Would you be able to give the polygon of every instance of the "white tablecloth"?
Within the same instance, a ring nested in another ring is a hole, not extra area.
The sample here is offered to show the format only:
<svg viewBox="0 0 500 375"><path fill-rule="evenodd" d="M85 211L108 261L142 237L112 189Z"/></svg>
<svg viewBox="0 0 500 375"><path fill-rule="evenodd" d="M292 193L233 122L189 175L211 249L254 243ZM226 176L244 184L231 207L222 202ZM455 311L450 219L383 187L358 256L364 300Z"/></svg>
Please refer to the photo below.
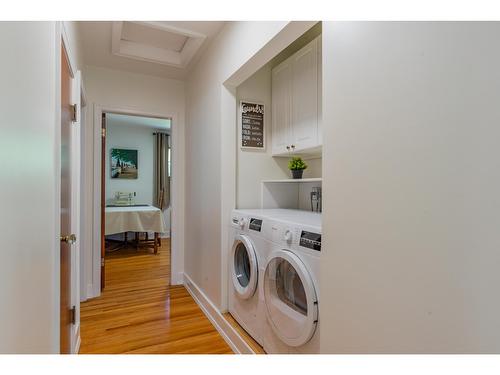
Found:
<svg viewBox="0 0 500 375"><path fill-rule="evenodd" d="M138 207L105 207L105 235L127 232L155 232L162 233L167 231L167 230L163 214L159 208L148 206L142 206Z"/></svg>

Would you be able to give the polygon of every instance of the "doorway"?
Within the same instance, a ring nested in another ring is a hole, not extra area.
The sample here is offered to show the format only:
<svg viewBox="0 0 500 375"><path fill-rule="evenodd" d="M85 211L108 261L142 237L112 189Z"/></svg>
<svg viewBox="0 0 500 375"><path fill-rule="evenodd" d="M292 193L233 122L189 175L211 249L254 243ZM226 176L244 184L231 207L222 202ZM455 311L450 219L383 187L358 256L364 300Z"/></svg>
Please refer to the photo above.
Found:
<svg viewBox="0 0 500 375"><path fill-rule="evenodd" d="M101 117L101 216L101 291L106 288L107 260L108 256L116 263L122 257L130 258L134 256L141 257L145 254L154 256L161 252L161 258L170 263L171 209L171 141L172 119L119 113L110 111L103 111ZM151 271L160 266L160 261L148 262ZM167 275L170 279L170 269Z"/></svg>
<svg viewBox="0 0 500 375"><path fill-rule="evenodd" d="M90 224L84 229L88 244L83 254L85 260L82 274L81 287L85 292L82 298L82 302L101 296L101 275L102 257L102 237L101 233L105 233L105 227L100 228L104 221L101 218L101 202L106 202L106 194L102 199L101 194L106 188L101 186L102 182L101 170L109 174L109 156L103 148L103 133L102 126L103 114L124 115L156 119L169 119L171 123L170 136L170 183L171 189L169 210L171 221L169 227L171 228L169 245L170 249L169 260L169 281L171 285L183 285L184 276L184 138L183 119L175 112L165 112L145 111L125 106L102 106L94 103L88 110L93 119L90 132L92 135L92 139L87 146L87 153L92 156L89 181L85 186L85 194L88 194L88 204L90 208L87 213ZM130 232L130 239L135 240L135 234ZM108 159L108 165L106 165L106 155ZM100 157L104 154L104 160Z"/></svg>

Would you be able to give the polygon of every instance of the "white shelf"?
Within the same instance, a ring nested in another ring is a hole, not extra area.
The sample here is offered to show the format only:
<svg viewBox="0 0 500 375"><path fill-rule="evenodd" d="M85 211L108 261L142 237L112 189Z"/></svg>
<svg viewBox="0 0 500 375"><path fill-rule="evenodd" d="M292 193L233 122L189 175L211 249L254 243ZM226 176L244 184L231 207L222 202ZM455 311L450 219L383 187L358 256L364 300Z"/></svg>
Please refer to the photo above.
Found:
<svg viewBox="0 0 500 375"><path fill-rule="evenodd" d="M290 178L290 179L270 180L263 180L262 183L299 183L318 182L322 182L322 178L311 178L295 179Z"/></svg>

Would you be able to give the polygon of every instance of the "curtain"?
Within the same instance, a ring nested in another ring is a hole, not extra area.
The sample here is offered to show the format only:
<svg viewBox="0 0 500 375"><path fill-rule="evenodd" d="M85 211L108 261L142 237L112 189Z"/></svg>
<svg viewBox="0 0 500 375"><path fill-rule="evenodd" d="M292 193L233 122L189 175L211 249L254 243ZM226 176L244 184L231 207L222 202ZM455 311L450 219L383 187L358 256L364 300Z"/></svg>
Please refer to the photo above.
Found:
<svg viewBox="0 0 500 375"><path fill-rule="evenodd" d="M168 207L170 203L170 177L168 174L169 162L169 135L165 133L156 132L158 133L154 133L155 137L155 144L154 189L155 202L156 206L162 210Z"/></svg>

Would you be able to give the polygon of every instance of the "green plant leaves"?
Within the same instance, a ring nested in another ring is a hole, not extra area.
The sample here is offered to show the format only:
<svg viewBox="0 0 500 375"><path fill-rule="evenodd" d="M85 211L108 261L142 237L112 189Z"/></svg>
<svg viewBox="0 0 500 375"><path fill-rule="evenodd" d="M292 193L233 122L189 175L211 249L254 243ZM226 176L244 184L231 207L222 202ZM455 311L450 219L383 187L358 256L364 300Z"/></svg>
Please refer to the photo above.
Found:
<svg viewBox="0 0 500 375"><path fill-rule="evenodd" d="M307 164L299 157L292 157L292 158L288 163L288 168L291 170L303 170L307 168Z"/></svg>

